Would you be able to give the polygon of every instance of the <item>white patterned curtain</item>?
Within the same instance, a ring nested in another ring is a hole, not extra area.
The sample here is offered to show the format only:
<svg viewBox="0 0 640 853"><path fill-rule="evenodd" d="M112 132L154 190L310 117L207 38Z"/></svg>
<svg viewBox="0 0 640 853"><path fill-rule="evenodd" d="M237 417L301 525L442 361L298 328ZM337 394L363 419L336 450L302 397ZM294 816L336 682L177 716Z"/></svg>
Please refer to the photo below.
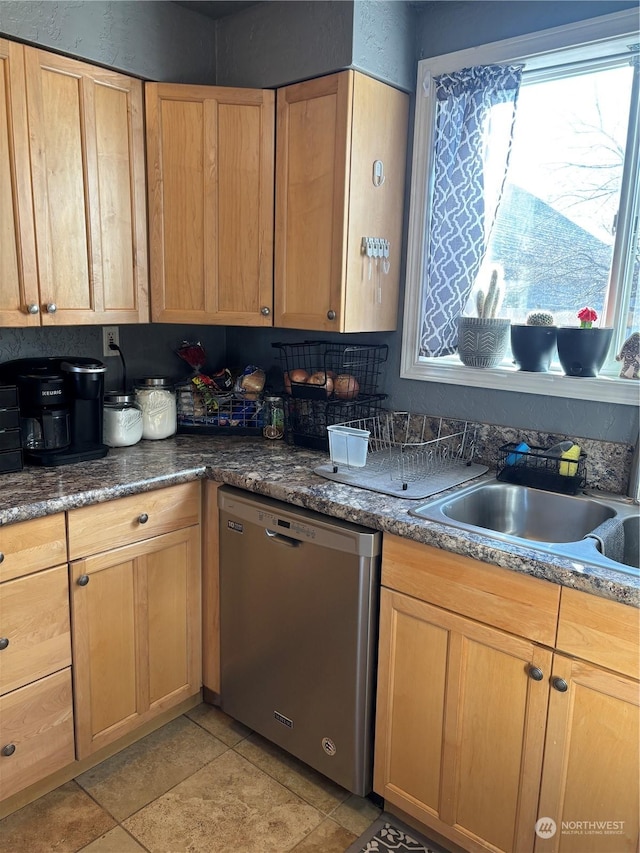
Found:
<svg viewBox="0 0 640 853"><path fill-rule="evenodd" d="M509 159L517 99L523 67L496 65L463 69L434 79L436 90L434 157L431 212L427 238L427 254L424 272L424 298L420 356L444 356L455 352L457 347L457 319L466 304L486 249L486 241L497 210L486 211L485 192L485 160L486 126L491 108L498 104L511 104L511 122L505 122L509 136L505 149L503 184Z"/></svg>

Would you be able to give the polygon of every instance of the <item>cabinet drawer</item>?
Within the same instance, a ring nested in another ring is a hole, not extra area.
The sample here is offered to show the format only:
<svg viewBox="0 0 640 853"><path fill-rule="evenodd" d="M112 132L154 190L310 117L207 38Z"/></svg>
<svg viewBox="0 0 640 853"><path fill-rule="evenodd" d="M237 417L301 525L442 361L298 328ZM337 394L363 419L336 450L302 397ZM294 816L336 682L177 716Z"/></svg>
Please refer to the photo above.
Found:
<svg viewBox="0 0 640 853"><path fill-rule="evenodd" d="M0 638L9 644L0 651L0 694L8 692L70 665L71 659L68 572L65 565L5 583L0 586Z"/></svg>
<svg viewBox="0 0 640 853"><path fill-rule="evenodd" d="M18 577L65 562L67 558L64 513L59 513L54 515L0 527L0 582Z"/></svg>
<svg viewBox="0 0 640 853"><path fill-rule="evenodd" d="M11 755L0 753L0 800L4 799L53 773L74 761L72 694L70 667L27 686L11 692L0 698L0 718L2 722L0 750L15 747Z"/></svg>
<svg viewBox="0 0 640 853"><path fill-rule="evenodd" d="M139 494L105 503L72 510L68 513L69 556L71 560L135 542L198 523L200 518L200 482L197 481Z"/></svg>
<svg viewBox="0 0 640 853"><path fill-rule="evenodd" d="M19 430L20 426L20 420L19 411L17 408L11 409L0 409L0 430Z"/></svg>
<svg viewBox="0 0 640 853"><path fill-rule="evenodd" d="M17 386L1 385L0 388L0 408L14 408L18 406Z"/></svg>
<svg viewBox="0 0 640 853"><path fill-rule="evenodd" d="M382 584L387 587L523 637L548 645L554 645L556 634L560 589L557 585L502 568L489 565L467 557L448 552L411 540L385 534L383 539Z"/></svg>
<svg viewBox="0 0 640 853"><path fill-rule="evenodd" d="M566 653L638 679L639 674L640 609L565 587L561 591L560 612L558 628L557 648Z"/></svg>

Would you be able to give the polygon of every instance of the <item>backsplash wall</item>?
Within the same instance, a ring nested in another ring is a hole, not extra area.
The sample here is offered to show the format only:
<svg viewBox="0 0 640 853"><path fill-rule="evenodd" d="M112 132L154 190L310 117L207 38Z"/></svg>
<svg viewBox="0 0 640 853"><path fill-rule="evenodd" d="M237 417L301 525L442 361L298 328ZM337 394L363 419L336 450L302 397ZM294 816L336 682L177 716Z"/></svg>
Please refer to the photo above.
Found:
<svg viewBox="0 0 640 853"><path fill-rule="evenodd" d="M189 368L174 352L183 340L201 341L207 354L207 369L213 371L225 366L226 332L224 327L175 325L171 324L119 325L120 347L125 358L129 389L135 379L144 376L165 375L178 379L190 374ZM27 357L39 357L76 356L96 358L106 364L105 389L120 388L122 384L122 370L120 357L104 358L102 354L102 326L66 326L52 328L0 329L0 362Z"/></svg>
<svg viewBox="0 0 640 853"><path fill-rule="evenodd" d="M604 441L634 445L638 436L639 408L593 401L576 400L477 388L400 379L401 332L366 334L330 335L298 330L233 328L227 327L228 356L234 364L245 353L266 369L278 367L278 355L271 345L273 341L291 343L312 340L327 340L347 344L372 344L385 343L389 345L389 359L382 367L380 390L388 395L385 405L391 410L430 414L436 416L502 425L525 431L530 430L579 436Z"/></svg>
<svg viewBox="0 0 640 853"><path fill-rule="evenodd" d="M308 340L325 340L347 345L354 344L389 343L390 358L380 371L380 390L388 394L387 407L397 411L410 411L435 417L468 419L479 425L478 442L478 457L495 469L497 449L503 442L527 440L530 445L548 446L565 438L575 439L589 455L588 485L608 491L625 493L630 473L634 439L623 435L611 436L612 429L597 434L592 421L567 418L557 426L543 426L545 407L539 404L535 412L523 407L522 414L515 420L495 420L496 412L487 418L485 403L473 406L469 389L458 388L461 413L451 410L451 405L440 406L432 384L398 380L393 354L395 334L327 335L296 330L157 324L119 325L120 343L126 362L129 389L136 378L152 375L167 375L177 380L190 374L189 368L174 352L183 340L200 341L208 355L205 370L212 372L225 366L243 367L250 362L264 368L273 387L280 391L281 373L278 351L271 346L271 342L296 343ZM50 328L0 329L0 362L26 357L66 356L71 355L96 358L107 365L105 389L120 388L123 382L120 357L106 358L102 357L102 326L68 326ZM398 389L410 385L420 386L420 392L407 397ZM610 419L618 407L608 407ZM516 395L521 399L533 395Z"/></svg>

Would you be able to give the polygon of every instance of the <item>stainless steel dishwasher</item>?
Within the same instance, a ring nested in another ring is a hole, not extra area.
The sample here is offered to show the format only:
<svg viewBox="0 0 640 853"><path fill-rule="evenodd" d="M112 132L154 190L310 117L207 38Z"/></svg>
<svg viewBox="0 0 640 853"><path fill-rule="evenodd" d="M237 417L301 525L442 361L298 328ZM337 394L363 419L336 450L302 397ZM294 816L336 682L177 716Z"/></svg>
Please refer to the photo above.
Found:
<svg viewBox="0 0 640 853"><path fill-rule="evenodd" d="M352 792L363 796L372 790L373 732L381 535L369 529L225 486L219 488L220 538L221 664L221 709Z"/></svg>

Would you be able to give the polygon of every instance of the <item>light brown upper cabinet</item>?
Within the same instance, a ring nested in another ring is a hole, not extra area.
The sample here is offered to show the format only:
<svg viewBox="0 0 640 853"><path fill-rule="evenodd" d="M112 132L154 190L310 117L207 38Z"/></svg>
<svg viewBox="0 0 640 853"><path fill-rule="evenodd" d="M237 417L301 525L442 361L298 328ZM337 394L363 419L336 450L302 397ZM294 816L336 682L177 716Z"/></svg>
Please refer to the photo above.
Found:
<svg viewBox="0 0 640 853"><path fill-rule="evenodd" d="M31 186L26 95L23 46L0 39L0 326L39 326L39 294ZM36 313L29 313L29 305L36 309Z"/></svg>
<svg viewBox="0 0 640 853"><path fill-rule="evenodd" d="M276 212L275 273L276 326L323 331L354 332L395 330L397 319L409 99L406 94L355 71L346 71L277 90Z"/></svg>
<svg viewBox="0 0 640 853"><path fill-rule="evenodd" d="M4 227L0 239L0 322L6 325L59 325L144 322L148 320L148 297L142 84L138 80L44 51L0 41L5 99L0 106L0 154L6 148L7 156L0 156L0 205Z"/></svg>
<svg viewBox="0 0 640 853"><path fill-rule="evenodd" d="M159 322L271 326L273 322L273 195L274 169L274 95L273 91L172 84L146 84L146 96L151 292L152 319Z"/></svg>

